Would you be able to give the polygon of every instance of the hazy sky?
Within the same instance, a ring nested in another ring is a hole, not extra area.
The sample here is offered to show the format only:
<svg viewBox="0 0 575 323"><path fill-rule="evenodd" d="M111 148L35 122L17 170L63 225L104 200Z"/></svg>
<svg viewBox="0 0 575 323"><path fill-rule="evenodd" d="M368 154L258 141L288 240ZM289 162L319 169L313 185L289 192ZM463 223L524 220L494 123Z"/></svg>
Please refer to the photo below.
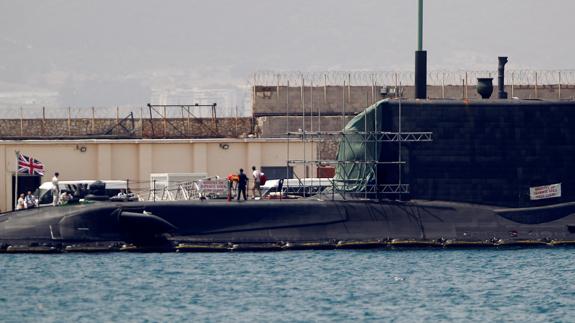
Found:
<svg viewBox="0 0 575 323"><path fill-rule="evenodd" d="M225 87L245 83L250 73L260 70L412 70L416 44L417 0L295 0L285 1L261 0L209 0L197 1L103 0L19 1L0 0L0 93L24 91L57 91L60 104L86 104L115 102L119 104L147 101L152 89L207 87ZM428 50L429 70L495 69L497 55L509 55L511 69L575 69L573 54L575 45L573 41L575 2L571 0L426 0L424 48ZM103 93L108 94L102 102Z"/></svg>

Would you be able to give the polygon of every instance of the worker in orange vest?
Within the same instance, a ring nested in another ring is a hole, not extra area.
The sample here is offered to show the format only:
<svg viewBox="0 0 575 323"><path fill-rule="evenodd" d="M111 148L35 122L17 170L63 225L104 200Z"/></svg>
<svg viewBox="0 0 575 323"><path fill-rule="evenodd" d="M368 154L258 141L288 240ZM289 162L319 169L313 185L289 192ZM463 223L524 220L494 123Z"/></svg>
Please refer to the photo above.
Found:
<svg viewBox="0 0 575 323"><path fill-rule="evenodd" d="M230 201L231 201L233 195L232 194L234 190L236 190L238 182L239 182L239 177L237 174L231 173L227 176L228 184L228 195L227 200Z"/></svg>

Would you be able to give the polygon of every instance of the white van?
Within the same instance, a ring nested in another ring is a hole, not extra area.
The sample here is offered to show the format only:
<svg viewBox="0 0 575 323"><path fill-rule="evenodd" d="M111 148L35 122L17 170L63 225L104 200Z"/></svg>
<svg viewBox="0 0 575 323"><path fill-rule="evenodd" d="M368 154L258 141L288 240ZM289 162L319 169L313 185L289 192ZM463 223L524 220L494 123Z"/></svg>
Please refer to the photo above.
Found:
<svg viewBox="0 0 575 323"><path fill-rule="evenodd" d="M262 191L262 198L276 198L280 196L299 197L306 197L319 194L328 188L333 186L333 178L303 178L301 179L283 179L283 184L281 190L281 195L279 192L279 188L280 180L267 180L265 184L261 187Z"/></svg>
<svg viewBox="0 0 575 323"><path fill-rule="evenodd" d="M35 191L34 195L38 197L38 204L52 204L52 189L53 187L52 182L45 182ZM127 180L102 180L101 182L106 183L106 195L111 197L117 195L121 190L125 190L127 192ZM76 180L74 181L59 181L60 190L62 191L65 190L70 192L74 192L78 190L79 185L86 185L88 186L97 180Z"/></svg>

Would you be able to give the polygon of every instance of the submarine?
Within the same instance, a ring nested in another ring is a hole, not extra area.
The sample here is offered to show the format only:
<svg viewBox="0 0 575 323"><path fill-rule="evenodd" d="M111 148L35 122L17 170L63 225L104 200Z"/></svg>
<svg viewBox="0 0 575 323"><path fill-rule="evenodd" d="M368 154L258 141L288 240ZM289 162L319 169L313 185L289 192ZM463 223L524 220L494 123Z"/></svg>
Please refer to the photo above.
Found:
<svg viewBox="0 0 575 323"><path fill-rule="evenodd" d="M575 206L574 202L528 208L506 208L464 203L416 200L403 201L347 200L308 200L258 201L242 202L208 201L101 203L32 209L1 215L0 220L0 242L3 252L94 252L117 251L261 251L300 249L414 247L485 247L508 246L551 246L575 244Z"/></svg>
<svg viewBox="0 0 575 323"><path fill-rule="evenodd" d="M289 135L322 140L322 136L337 136L339 143L333 186L317 195L301 199L238 201L204 200L169 201L135 201L127 202L104 200L96 193L90 202L28 209L0 214L0 252L18 252L41 253L129 251L140 252L265 251L311 249L405 248L420 247L458 248L575 245L575 100L552 101L508 99L504 86L504 68L507 58L499 57L499 99L485 100L383 99L355 116L339 133L293 133ZM478 87L482 96L488 99L493 89L489 82Z"/></svg>
<svg viewBox="0 0 575 323"><path fill-rule="evenodd" d="M375 104L353 118L341 133L334 186L321 194L301 199L237 201L212 200L164 201L98 201L54 207L49 206L0 214L0 252L42 252L169 251L185 252L363 248L552 246L575 245L575 101L504 100L386 100Z"/></svg>

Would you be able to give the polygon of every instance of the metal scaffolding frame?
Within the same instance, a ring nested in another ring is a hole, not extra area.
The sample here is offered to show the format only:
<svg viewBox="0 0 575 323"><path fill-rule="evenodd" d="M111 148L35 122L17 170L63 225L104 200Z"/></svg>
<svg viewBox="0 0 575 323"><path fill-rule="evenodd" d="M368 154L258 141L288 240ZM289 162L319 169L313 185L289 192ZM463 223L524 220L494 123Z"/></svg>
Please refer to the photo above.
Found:
<svg viewBox="0 0 575 323"><path fill-rule="evenodd" d="M410 188L408 184L402 182L402 168L408 163L402 159L402 143L432 142L432 132L408 132L402 131L402 114L401 99L399 99L398 112L398 131L367 131L357 132L335 131L305 131L305 115L302 115L302 131L287 132L288 139L287 144L287 167L298 165L304 165L307 174L307 169L310 165L316 167L330 165L330 166L359 165L366 168L370 167L374 172L374 179L365 178L349 179L350 175L346 173L345 179L332 178L332 190L322 192L323 196L330 193L333 200L336 194L343 198L350 197L355 198L378 199L395 195L401 200L401 195L410 194ZM305 142L311 142L322 143L326 141L336 141L340 147L342 142L347 142L349 147L354 143L361 143L364 148L364 160L338 160L322 159L318 153L318 158L307 159L305 155ZM368 160L368 143L372 143L374 151L370 156L378 156L378 145L385 142L398 144L398 154L397 159L388 161L381 161L377 158ZM397 182L391 183L379 183L378 169L380 165L397 165ZM290 159L290 138L304 143L304 154L303 159ZM289 114L286 112L286 128L289 129ZM375 115L375 130L377 127L377 109ZM317 127L321 129L321 121L319 117ZM294 177L300 178L294 169ZM345 111L342 111L342 118L345 119ZM367 119L365 119L365 129L367 129ZM305 112L305 105L301 109Z"/></svg>
<svg viewBox="0 0 575 323"><path fill-rule="evenodd" d="M104 135L111 135L115 129L120 128L124 130L127 134L131 136L135 135L136 129L135 123L134 116L133 112L130 112L127 116L118 121L111 127L107 130L105 131ZM124 124L128 123L128 127Z"/></svg>
<svg viewBox="0 0 575 323"><path fill-rule="evenodd" d="M219 135L216 109L217 103L209 104L200 104L196 103L187 105L183 104L152 104L148 103L147 105L149 109L149 120L152 132L152 137L156 137L153 120L154 118L154 113L162 118L163 122L163 133L165 137L168 124L174 129L183 137L188 136L180 128L172 123L167 116L166 108L181 108L182 118L183 120L185 118L184 113L185 111L187 115L187 130L189 133L190 125L190 119L194 119L201 120L201 126L205 128L215 136ZM211 125L205 124L202 119L196 116L191 110L201 108L211 108ZM159 112L158 107L163 110Z"/></svg>
<svg viewBox="0 0 575 323"><path fill-rule="evenodd" d="M364 137L363 142L413 142L432 141L432 132L385 132L381 131L363 132L344 133L343 131L317 132L308 132L302 131L300 132L288 132L287 136L294 136L302 138L307 137L310 139L316 137L328 138L335 137L345 137L351 135L359 135Z"/></svg>

